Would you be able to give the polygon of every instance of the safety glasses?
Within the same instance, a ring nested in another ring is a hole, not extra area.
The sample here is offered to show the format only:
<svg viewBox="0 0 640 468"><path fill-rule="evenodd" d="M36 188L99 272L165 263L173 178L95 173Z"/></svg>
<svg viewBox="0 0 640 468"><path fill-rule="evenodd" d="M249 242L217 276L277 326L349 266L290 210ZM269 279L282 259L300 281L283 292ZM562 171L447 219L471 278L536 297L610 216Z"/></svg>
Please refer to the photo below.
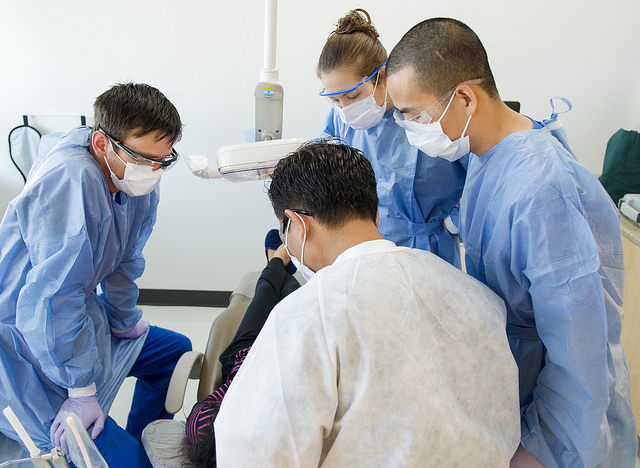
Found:
<svg viewBox="0 0 640 468"><path fill-rule="evenodd" d="M324 88L320 91L319 96L331 96L348 93L356 89L369 81L386 65L386 60L382 65L375 70L372 74L351 88L344 90L333 92L326 92L326 88Z"/></svg>
<svg viewBox="0 0 640 468"><path fill-rule="evenodd" d="M405 119L403 114L396 109L394 112L394 117L397 124L404 128L407 122L415 122L425 124L429 124L435 119L438 114L438 110L449 100L458 87L465 84L469 85L480 84L483 80L483 78L475 78L477 79L468 80L455 86L445 93L442 97L422 111L409 119Z"/></svg>
<svg viewBox="0 0 640 468"><path fill-rule="evenodd" d="M285 246L285 236L289 223L289 219L285 214L280 225L279 231L279 235L282 242ZM309 216L313 216L312 212L306 210L296 209L291 209L292 212Z"/></svg>
<svg viewBox="0 0 640 468"><path fill-rule="evenodd" d="M102 129L98 127L97 131L101 132L109 139L112 144L123 151L138 164L151 166L153 171L160 169L168 169L176 162L179 157L179 155L173 147L170 154L159 159L143 155L132 150L108 134Z"/></svg>

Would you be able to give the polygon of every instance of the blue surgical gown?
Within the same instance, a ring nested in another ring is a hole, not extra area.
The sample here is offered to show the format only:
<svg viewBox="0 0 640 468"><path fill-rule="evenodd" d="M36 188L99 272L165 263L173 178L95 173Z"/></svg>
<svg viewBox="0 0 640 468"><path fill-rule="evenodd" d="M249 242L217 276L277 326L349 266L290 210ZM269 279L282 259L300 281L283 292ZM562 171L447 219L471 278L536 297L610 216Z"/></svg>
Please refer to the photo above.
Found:
<svg viewBox="0 0 640 468"><path fill-rule="evenodd" d="M371 163L376 175L380 219L378 228L382 236L398 245L417 248L430 251L454 265L459 266L459 262L456 244L452 236L443 227L443 221L455 208L460 199L467 169L458 161L453 163L440 158L431 158L408 143L405 130L396 124L393 114L393 108L385 113L380 123L370 129L356 130L348 126L332 108L326 119L321 136L338 137L349 145L362 151Z"/></svg>
<svg viewBox="0 0 640 468"><path fill-rule="evenodd" d="M519 367L522 426L522 443L545 467L590 466L634 467L637 446L635 423L631 408L629 375L620 339L624 274L623 254L619 221L617 210L596 178L573 158L547 128L536 122L533 129L512 134L482 156L471 155L460 211L462 240L465 246L467 271L492 289L505 300L507 308L507 332L512 350Z"/></svg>
<svg viewBox="0 0 640 468"><path fill-rule="evenodd" d="M88 151L90 128L81 127L63 135L59 134L43 137L40 152L23 190L9 205L0 228L0 408L10 405L38 447L50 451L49 428L60 406L67 397L67 389L83 387L95 382L99 401L104 411L108 411L122 382L135 362L147 335L133 340L118 340L111 336L111 328L122 330L133 327L143 314L136 305L138 291L134 281L142 274L144 267L142 249L149 236L156 217L158 190L141 197L128 197L125 193L111 194L102 169ZM0 417L0 431L17 441L17 436L5 418Z"/></svg>

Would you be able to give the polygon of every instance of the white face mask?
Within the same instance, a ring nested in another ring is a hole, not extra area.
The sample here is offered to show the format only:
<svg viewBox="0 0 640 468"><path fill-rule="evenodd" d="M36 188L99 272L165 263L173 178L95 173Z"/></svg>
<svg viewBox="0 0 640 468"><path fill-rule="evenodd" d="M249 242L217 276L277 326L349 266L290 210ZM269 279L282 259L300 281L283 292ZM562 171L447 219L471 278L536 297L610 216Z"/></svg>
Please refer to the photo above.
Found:
<svg viewBox="0 0 640 468"><path fill-rule="evenodd" d="M432 157L439 157L451 161L455 161L461 158L470 152L469 136L465 134L470 122L471 116L469 118L463 130L461 137L453 141L443 132L440 122L448 110L455 95L455 91L442 115L438 121L426 124L421 123L409 120L405 121L396 112L395 117L397 122L401 122L401 126L403 126L410 144L417 147L426 154Z"/></svg>
<svg viewBox="0 0 640 468"><path fill-rule="evenodd" d="M383 105L379 106L375 100L374 95L377 88L377 77L373 93L361 100L342 108L335 103L332 105L344 123L356 130L363 130L368 129L376 125L381 121L386 109L387 101L387 94L385 89L385 99Z"/></svg>
<svg viewBox="0 0 640 468"><path fill-rule="evenodd" d="M385 111L387 101L385 96L385 101L382 106L378 106L373 95L373 94L361 100L347 106L340 108L337 104L333 104L335 110L345 124L356 130L364 130L375 126L381 121Z"/></svg>
<svg viewBox="0 0 640 468"><path fill-rule="evenodd" d="M125 171L122 180L117 177L110 167L105 154L105 161L110 172L111 179L115 187L120 190L131 196L141 196L151 193L157 187L160 182L164 169L161 168L154 171L152 166L141 165L130 163L126 163L114 152L115 156L125 165Z"/></svg>
<svg viewBox="0 0 640 468"><path fill-rule="evenodd" d="M300 261L289 252L287 245L289 228L291 223L288 223L287 228L285 235L285 240L284 245L287 252L290 257L291 261L294 265L301 273L304 279L308 282L315 274L310 268L303 264L304 254L304 249L306 241L306 225L303 218L298 214L294 212L298 218L302 221L305 231L301 249L301 257Z"/></svg>

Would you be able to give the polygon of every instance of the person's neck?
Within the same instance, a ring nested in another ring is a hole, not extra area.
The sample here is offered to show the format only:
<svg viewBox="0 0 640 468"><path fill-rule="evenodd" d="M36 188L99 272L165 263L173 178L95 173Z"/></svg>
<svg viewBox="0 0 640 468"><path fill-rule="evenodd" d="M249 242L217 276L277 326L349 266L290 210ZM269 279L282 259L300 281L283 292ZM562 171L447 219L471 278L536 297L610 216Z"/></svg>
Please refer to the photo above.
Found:
<svg viewBox="0 0 640 468"><path fill-rule="evenodd" d="M377 229L376 225L370 220L351 220L337 228L329 229L324 227L316 232L317 236L314 241L317 247L312 250L319 253L312 261L316 265L318 270L334 263L337 257L345 251L364 242L381 239L383 238Z"/></svg>
<svg viewBox="0 0 640 468"><path fill-rule="evenodd" d="M473 116L469 126L470 149L474 154L481 155L485 153L495 146L506 137L517 132L532 129L533 125L532 121L527 117L512 110L500 99L491 99L485 98L483 102L479 102L476 111Z"/></svg>
<svg viewBox="0 0 640 468"><path fill-rule="evenodd" d="M104 157L99 157L96 152L91 143L89 143L88 148L89 153L91 154L101 168L105 177L108 187L111 193L115 193L119 191L115 186L111 180L110 171L107 165Z"/></svg>

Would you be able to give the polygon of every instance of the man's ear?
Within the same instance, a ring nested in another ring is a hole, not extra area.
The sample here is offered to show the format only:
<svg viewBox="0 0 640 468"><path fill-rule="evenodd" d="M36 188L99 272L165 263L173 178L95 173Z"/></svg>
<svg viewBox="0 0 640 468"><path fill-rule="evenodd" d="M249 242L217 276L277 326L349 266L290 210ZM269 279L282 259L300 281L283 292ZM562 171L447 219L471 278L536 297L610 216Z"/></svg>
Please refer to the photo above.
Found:
<svg viewBox="0 0 640 468"><path fill-rule="evenodd" d="M466 115L472 115L475 113L477 105L477 96L473 89L470 85L463 84L458 88L456 92L464 98L465 104Z"/></svg>
<svg viewBox="0 0 640 468"><path fill-rule="evenodd" d="M106 153L109 142L108 138L103 133L98 131L93 131L91 138L91 144L94 151L98 157L104 157Z"/></svg>
<svg viewBox="0 0 640 468"><path fill-rule="evenodd" d="M302 236L303 229L302 228L302 223L298 217L297 217L293 211L286 209L283 214L289 219L289 228L288 226L289 231L288 236L294 236L298 235Z"/></svg>
<svg viewBox="0 0 640 468"><path fill-rule="evenodd" d="M379 225L380 215L379 210L377 213L376 211L376 214L375 225L377 229Z"/></svg>
<svg viewBox="0 0 640 468"><path fill-rule="evenodd" d="M289 209L286 209L284 213L289 219L289 236L298 236L300 244L304 240L305 226L306 224L306 231L308 237L309 227L309 222L303 221L302 216L296 213Z"/></svg>

